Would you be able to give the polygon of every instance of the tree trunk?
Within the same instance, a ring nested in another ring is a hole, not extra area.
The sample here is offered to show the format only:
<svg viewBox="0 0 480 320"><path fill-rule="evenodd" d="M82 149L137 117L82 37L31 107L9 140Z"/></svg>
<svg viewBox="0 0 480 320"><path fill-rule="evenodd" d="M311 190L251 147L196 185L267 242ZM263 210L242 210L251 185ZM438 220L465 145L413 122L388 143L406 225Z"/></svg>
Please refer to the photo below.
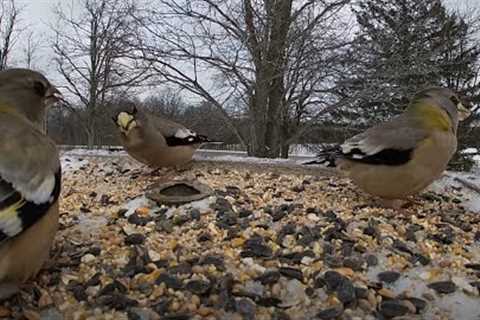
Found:
<svg viewBox="0 0 480 320"><path fill-rule="evenodd" d="M87 142L87 146L90 150L95 145L96 131L95 119L94 114L91 109L88 113L87 126L86 125Z"/></svg>
<svg viewBox="0 0 480 320"><path fill-rule="evenodd" d="M93 128L86 130L87 138L87 146L90 150L95 144L95 135L94 130Z"/></svg>
<svg viewBox="0 0 480 320"><path fill-rule="evenodd" d="M249 156L261 157L263 158L268 156L268 147L266 139L266 133L268 129L267 125L268 123L266 117L267 117L266 110L268 102L268 80L264 68L258 68L256 72L256 79L255 90L249 101L249 106L251 122L250 127L250 141Z"/></svg>
<svg viewBox="0 0 480 320"><path fill-rule="evenodd" d="M281 145L280 153L280 157L286 159L288 158L289 154L289 144L283 143Z"/></svg>
<svg viewBox="0 0 480 320"><path fill-rule="evenodd" d="M286 53L288 33L291 21L292 0L285 0L276 2L266 2L268 18L267 29L264 33L268 40L267 45L261 45L257 42L258 36L252 26L251 17L245 17L248 25L250 22L251 49L255 58L256 74L255 89L250 106L250 114L253 116L251 120L255 128L254 134L251 138L252 149L250 155L261 157L275 158L280 156L281 152L281 144L280 129L281 125L280 116L281 104L284 99L285 93L284 79L286 66Z"/></svg>

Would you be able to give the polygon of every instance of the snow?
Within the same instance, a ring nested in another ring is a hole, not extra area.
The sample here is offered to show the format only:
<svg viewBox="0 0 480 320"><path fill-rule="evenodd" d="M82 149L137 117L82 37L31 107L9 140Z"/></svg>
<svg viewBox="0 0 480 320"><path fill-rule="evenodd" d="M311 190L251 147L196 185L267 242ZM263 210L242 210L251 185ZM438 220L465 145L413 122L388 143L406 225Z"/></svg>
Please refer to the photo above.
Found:
<svg viewBox="0 0 480 320"><path fill-rule="evenodd" d="M452 276L451 280L461 289L452 294L444 295L438 295L436 305L441 307L444 311L449 313L453 319L473 320L478 319L478 297L469 295L463 291L477 291L471 285L462 278ZM386 284L387 287L397 294L405 292L409 292L411 296L421 297L424 294L433 291L427 287L426 282L434 271L432 271L432 266L419 266L401 274L401 278L392 284ZM379 261L379 265L375 267L369 267L367 275L368 279L372 281L378 281L377 275L384 270L388 264L388 257L390 253L385 251L375 253ZM477 261L480 257L480 253L477 246L472 246L472 260ZM424 315L424 319L437 319L432 310L427 308ZM471 281L476 280L472 277ZM444 280L450 280L445 278Z"/></svg>
<svg viewBox="0 0 480 320"><path fill-rule="evenodd" d="M141 196L134 199L128 202L124 205L124 208L128 210L127 211L123 216L128 217L134 213L135 213L136 209L143 207L147 207L149 208L156 207L156 206L155 202L149 199L145 196Z"/></svg>
<svg viewBox="0 0 480 320"><path fill-rule="evenodd" d="M76 156L70 155L62 155L61 158L62 172L65 173L76 171L83 167L84 167L89 163L87 159L80 158Z"/></svg>
<svg viewBox="0 0 480 320"><path fill-rule="evenodd" d="M462 199L462 205L470 211L480 213L480 198L479 194L462 184L458 179L466 181L480 188L480 168L476 167L472 172L468 173L447 171L443 176L429 187L429 190L439 193L445 193L447 192L452 193Z"/></svg>
<svg viewBox="0 0 480 320"><path fill-rule="evenodd" d="M234 162L240 162L256 164L292 164L292 165L296 164L296 161L291 159L279 159L261 158L244 156L234 155L220 155L218 156L204 155L199 154L194 156L194 160L209 161Z"/></svg>
<svg viewBox="0 0 480 320"><path fill-rule="evenodd" d="M465 154L474 154L478 153L478 149L474 148L467 148L463 150L462 153Z"/></svg>
<svg viewBox="0 0 480 320"><path fill-rule="evenodd" d="M169 207L165 214L166 218L170 218L178 214L184 212L188 212L192 209L197 209L202 214L208 212L210 209L210 205L215 202L215 197L211 196L201 200L195 201L182 205ZM125 213L125 217L129 217L131 215L139 208L143 207L152 208L151 212L155 212L163 207L159 207L155 202L149 199L144 195L131 200L122 206L128 211Z"/></svg>
<svg viewBox="0 0 480 320"><path fill-rule="evenodd" d="M466 154L475 155L471 158L475 161L479 163L479 167L480 165L480 153L478 149L476 148L467 148L463 150L462 149L461 153Z"/></svg>
<svg viewBox="0 0 480 320"><path fill-rule="evenodd" d="M75 148L77 149L73 149L65 151L64 151L62 155L65 156L94 156L98 157L113 156L126 156L127 154L124 150L120 149L111 150L107 149L95 149L79 148Z"/></svg>

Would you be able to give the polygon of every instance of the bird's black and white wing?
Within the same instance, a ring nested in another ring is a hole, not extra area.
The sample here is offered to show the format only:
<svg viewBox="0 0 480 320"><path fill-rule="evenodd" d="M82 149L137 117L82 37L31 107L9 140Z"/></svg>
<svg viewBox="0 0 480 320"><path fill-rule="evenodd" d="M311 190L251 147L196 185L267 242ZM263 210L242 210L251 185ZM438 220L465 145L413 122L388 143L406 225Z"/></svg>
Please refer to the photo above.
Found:
<svg viewBox="0 0 480 320"><path fill-rule="evenodd" d="M387 165L391 166L402 165L410 161L416 146L428 137L427 132L418 126L412 126L412 119L406 119L405 117L399 116L391 121L371 128L347 140L342 144L319 154L319 159L311 163L322 163L333 166L336 159L341 158L356 162L374 165Z"/></svg>
<svg viewBox="0 0 480 320"><path fill-rule="evenodd" d="M183 146L194 145L209 142L209 140L206 136L197 134L197 133L189 129L185 128L179 128L174 131L173 135L165 136L166 141L168 146Z"/></svg>
<svg viewBox="0 0 480 320"><path fill-rule="evenodd" d="M159 117L155 115L145 114L144 119L159 132L160 132L165 139L168 146L172 147L175 146L183 146L196 145L201 144L207 142L211 142L206 136L198 134L192 130L189 129L178 123Z"/></svg>
<svg viewBox="0 0 480 320"><path fill-rule="evenodd" d="M0 241L14 237L31 226L47 213L50 207L55 203L59 196L61 187L61 170L56 147L50 139L29 125L15 119L9 119L10 117L4 114L0 114L0 124L3 130L0 139Z"/></svg>

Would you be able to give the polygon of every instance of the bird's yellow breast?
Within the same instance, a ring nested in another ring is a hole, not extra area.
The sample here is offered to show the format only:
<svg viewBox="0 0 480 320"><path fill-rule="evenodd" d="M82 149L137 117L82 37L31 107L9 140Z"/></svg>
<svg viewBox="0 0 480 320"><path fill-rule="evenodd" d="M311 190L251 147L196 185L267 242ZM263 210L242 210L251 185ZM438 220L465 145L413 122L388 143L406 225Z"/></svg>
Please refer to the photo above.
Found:
<svg viewBox="0 0 480 320"><path fill-rule="evenodd" d="M452 122L447 112L437 107L433 106L429 104L415 104L410 108L409 112L413 113L422 123L425 128L443 131L450 131L452 127Z"/></svg>

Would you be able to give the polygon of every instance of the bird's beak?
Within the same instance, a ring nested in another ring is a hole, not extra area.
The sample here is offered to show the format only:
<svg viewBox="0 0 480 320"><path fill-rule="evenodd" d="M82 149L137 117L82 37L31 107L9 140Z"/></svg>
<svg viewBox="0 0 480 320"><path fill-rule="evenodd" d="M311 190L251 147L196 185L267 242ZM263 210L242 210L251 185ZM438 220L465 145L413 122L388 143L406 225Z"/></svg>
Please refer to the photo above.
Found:
<svg viewBox="0 0 480 320"><path fill-rule="evenodd" d="M471 115L471 111L467 108L466 108L461 102L457 104L457 109L459 120L462 121L466 119Z"/></svg>
<svg viewBox="0 0 480 320"><path fill-rule="evenodd" d="M61 102L65 102L64 98L60 91L53 86L50 86L50 87L45 94L45 104L46 106L50 106L56 103Z"/></svg>

